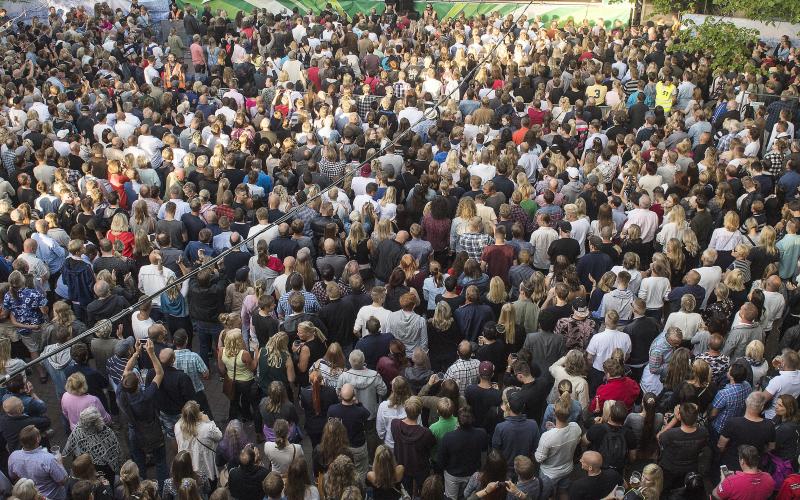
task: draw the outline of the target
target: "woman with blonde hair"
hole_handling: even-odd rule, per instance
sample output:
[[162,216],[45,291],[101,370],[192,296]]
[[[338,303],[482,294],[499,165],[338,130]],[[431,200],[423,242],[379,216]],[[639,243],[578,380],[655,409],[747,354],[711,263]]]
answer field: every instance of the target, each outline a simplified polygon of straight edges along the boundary
[[405,403],[413,394],[411,386],[403,376],[397,376],[392,381],[390,386],[391,390],[388,398],[379,404],[376,414],[376,428],[377,434],[383,444],[387,446],[390,450],[394,448],[394,441],[392,436],[391,423],[395,419],[407,417],[404,408]]
[[501,309],[497,323],[498,329],[502,328],[504,332],[504,340],[506,349],[506,355],[518,352],[523,346],[526,335],[523,325],[517,326],[516,311],[513,303],[504,303]]
[[129,222],[131,230],[136,234],[140,229],[148,235],[153,233],[155,229],[155,220],[150,216],[147,203],[142,199],[134,201],[132,214]]
[[587,409],[589,402],[589,389],[587,379],[587,366],[585,357],[582,351],[577,349],[572,349],[548,368],[554,379],[554,383],[547,400],[554,403],[559,394],[559,386],[562,381],[569,381],[571,385],[571,390],[570,394],[572,398],[579,403],[582,409]]
[[400,490],[405,469],[403,465],[397,464],[391,447],[384,445],[380,445],[376,448],[372,469],[366,474],[366,484],[372,488],[374,498],[379,499],[384,499],[395,498]]
[[118,213],[113,216],[110,228],[105,236],[112,244],[114,251],[124,257],[132,258],[133,254],[134,240],[134,236],[130,229],[127,216],[122,213]]
[[683,207],[679,203],[678,205],[673,206],[666,218],[665,222],[658,233],[656,235],[656,241],[663,246],[665,246],[669,240],[674,238],[680,240],[682,240],[684,234],[689,227]]
[[252,357],[245,347],[240,328],[235,328],[227,331],[224,337],[223,349],[219,351],[218,367],[219,371],[226,379],[225,384],[230,384],[232,391],[226,395],[230,398],[229,413],[229,419],[237,419],[241,418],[248,420],[256,417],[257,409],[257,393],[254,389],[254,382],[253,361]]
[[432,318],[428,320],[427,325],[428,347],[431,366],[433,370],[437,372],[444,371],[457,359],[457,349],[458,345],[464,338],[463,332],[459,330],[453,316],[450,304],[447,301],[443,300],[437,304]]
[[760,279],[763,275],[766,268],[770,263],[780,263],[780,253],[776,245],[776,231],[772,226],[766,225],[761,231],[758,245],[749,249],[747,259],[750,263],[750,268],[751,276]]
[[379,202],[381,208],[380,213],[380,220],[385,220],[394,221],[397,213],[397,199],[396,188],[393,186],[389,186],[386,190],[383,196]]
[[474,201],[471,197],[466,196],[461,198],[457,206],[456,215],[451,224],[450,237],[450,248],[455,250],[458,237],[466,231],[468,222],[473,218],[477,216],[477,207]]
[[764,378],[767,374],[769,368],[769,364],[765,359],[764,355],[765,347],[762,341],[756,339],[747,344],[744,359],[747,363],[748,371],[752,373],[752,377],[748,378],[754,390],[763,390],[766,386]]
[[291,385],[295,380],[295,366],[289,349],[288,336],[285,332],[279,332],[268,339],[265,346],[260,348],[256,357],[257,379],[258,386],[263,394],[267,393],[271,383],[276,381],[283,384],[288,394],[291,394]]
[[677,287],[681,285],[684,276],[687,270],[685,257],[681,241],[676,238],[672,238],[667,241],[664,250],[664,255],[670,267],[670,274],[671,276],[670,283],[672,287]]
[[730,211],[725,214],[723,221],[723,227],[718,228],[713,231],[708,247],[717,251],[718,257],[716,264],[725,270],[733,261],[732,252],[738,244],[745,242],[744,238],[739,230],[740,221],[739,216],[735,211]]
[[489,280],[489,287],[483,298],[482,302],[490,307],[493,313],[493,317],[499,317],[502,308],[508,298],[505,285],[501,277],[495,276]]
[[94,407],[101,415],[103,419],[107,424],[111,422],[111,417],[105,409],[101,401],[95,396],[88,393],[88,383],[82,372],[75,372],[67,378],[65,387],[66,391],[61,398],[61,406],[64,417],[69,421],[70,429],[74,429],[78,424],[81,412],[88,407]]
[[744,275],[740,269],[734,269],[727,272],[724,276],[723,283],[728,289],[728,297],[732,302],[734,312],[738,310],[748,299],[748,294],[745,286]]
[[200,472],[211,481],[217,480],[217,470],[215,461],[217,444],[222,440],[222,433],[213,420],[201,411],[199,404],[192,399],[183,405],[180,417],[176,423],[174,429],[178,452],[187,451],[191,456],[191,460],[195,470]]
[[323,500],[340,500],[344,491],[351,487],[358,487],[359,482],[357,477],[355,464],[351,458],[345,455],[339,455],[330,464],[324,478],[324,492],[321,492]]
[[305,387],[309,382],[309,372],[314,363],[318,360],[323,357],[327,349],[327,340],[322,331],[309,321],[303,321],[298,326],[297,333],[298,339],[294,341],[291,347],[293,359],[296,359],[295,370],[297,377],[297,382],[300,387]]
[[344,243],[344,251],[349,260],[355,260],[359,266],[359,271],[363,279],[370,279],[372,275],[371,269],[370,246],[374,246],[365,231],[364,226],[361,222],[353,222],[351,226],[347,237]]

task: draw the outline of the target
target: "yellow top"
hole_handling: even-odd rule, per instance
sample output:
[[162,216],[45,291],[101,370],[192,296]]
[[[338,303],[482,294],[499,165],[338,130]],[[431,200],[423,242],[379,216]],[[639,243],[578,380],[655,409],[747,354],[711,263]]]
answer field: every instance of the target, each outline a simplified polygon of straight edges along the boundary
[[[254,374],[242,359],[244,351],[240,351],[235,357],[229,357],[223,353],[222,360],[227,370],[228,376],[239,382],[246,382],[254,379]],[[235,368],[235,377],[234,374],[234,366]]]

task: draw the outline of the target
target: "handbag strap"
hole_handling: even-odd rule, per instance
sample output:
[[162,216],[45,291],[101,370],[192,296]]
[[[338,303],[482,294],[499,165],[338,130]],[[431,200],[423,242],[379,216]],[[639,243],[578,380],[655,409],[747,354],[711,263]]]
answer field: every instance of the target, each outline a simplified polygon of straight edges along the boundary
[[209,446],[204,443],[196,436],[194,436],[193,439],[195,440],[204,447],[210,451],[216,453],[216,449],[213,449]]

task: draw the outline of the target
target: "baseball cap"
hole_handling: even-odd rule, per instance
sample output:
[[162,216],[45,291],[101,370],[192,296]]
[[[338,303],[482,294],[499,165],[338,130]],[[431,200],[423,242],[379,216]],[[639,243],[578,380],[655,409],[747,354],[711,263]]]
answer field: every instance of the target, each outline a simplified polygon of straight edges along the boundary
[[128,337],[119,341],[118,341],[114,347],[114,354],[119,357],[125,356],[129,353],[130,349],[134,347],[135,341],[134,337]]
[[589,311],[587,303],[585,298],[575,298],[572,302],[572,308],[576,316],[588,317]]
[[494,366],[492,362],[488,361],[482,361],[479,366],[479,372],[480,376],[485,377],[490,377],[494,375]]
[[578,179],[579,177],[579,170],[575,167],[568,167],[566,170],[569,177],[569,178],[574,179]]
[[569,233],[572,231],[572,226],[570,222],[568,221],[563,220],[558,223],[559,230],[564,232]]

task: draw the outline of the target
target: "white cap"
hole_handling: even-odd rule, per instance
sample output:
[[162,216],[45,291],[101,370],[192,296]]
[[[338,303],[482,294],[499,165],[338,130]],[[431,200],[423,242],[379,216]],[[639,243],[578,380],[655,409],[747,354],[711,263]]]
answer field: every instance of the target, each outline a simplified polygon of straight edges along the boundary
[[66,129],[61,129],[56,134],[59,139],[63,139],[68,135],[69,131]]
[[569,177],[573,179],[575,179],[579,178],[579,170],[575,167],[568,167],[566,170]]

